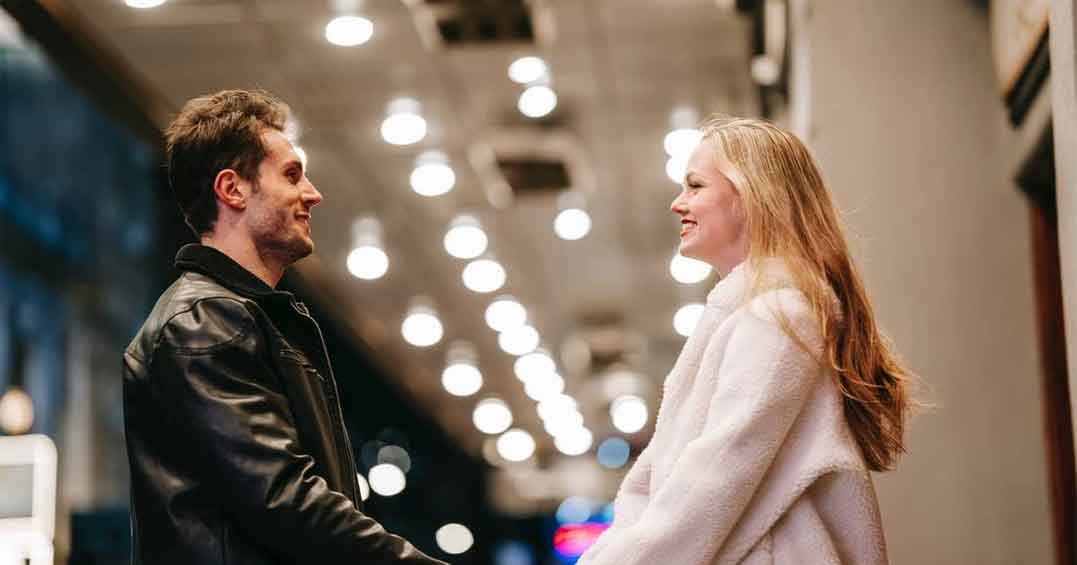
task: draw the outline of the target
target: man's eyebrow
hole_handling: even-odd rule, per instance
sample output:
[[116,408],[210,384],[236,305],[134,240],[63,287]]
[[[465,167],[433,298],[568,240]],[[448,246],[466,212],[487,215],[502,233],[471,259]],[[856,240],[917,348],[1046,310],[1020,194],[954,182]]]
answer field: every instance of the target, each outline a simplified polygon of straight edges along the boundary
[[295,159],[290,159],[285,163],[283,168],[285,169],[289,168],[293,166],[298,166],[301,172],[303,172],[305,168],[301,160],[297,158],[293,158]]

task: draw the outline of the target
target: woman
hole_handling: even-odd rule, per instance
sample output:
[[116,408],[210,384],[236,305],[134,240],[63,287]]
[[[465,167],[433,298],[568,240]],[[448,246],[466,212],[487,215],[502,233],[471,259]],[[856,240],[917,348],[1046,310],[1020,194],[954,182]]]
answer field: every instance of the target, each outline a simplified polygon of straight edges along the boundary
[[691,157],[682,189],[671,208],[681,218],[680,253],[710,263],[722,279],[708,296],[705,311],[666,380],[654,436],[620,486],[611,527],[578,562],[583,565],[837,564],[876,564],[888,562],[879,512],[869,471],[890,470],[903,450],[906,373],[879,333],[862,283],[852,263],[831,202],[813,159],[798,139],[766,121],[717,116],[703,124],[703,139]]

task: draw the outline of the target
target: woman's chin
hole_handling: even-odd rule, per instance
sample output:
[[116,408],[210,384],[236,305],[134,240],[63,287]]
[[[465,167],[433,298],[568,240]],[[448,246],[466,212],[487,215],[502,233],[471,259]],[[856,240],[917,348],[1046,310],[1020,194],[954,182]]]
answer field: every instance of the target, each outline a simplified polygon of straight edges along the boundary
[[680,241],[678,252],[681,256],[693,259],[702,260],[696,251],[695,246],[692,245],[692,241],[689,236]]

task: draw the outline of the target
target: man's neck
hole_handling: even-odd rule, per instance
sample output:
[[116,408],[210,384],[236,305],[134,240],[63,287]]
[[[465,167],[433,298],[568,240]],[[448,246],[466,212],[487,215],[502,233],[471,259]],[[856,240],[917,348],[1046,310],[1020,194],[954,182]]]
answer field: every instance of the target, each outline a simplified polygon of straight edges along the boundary
[[212,234],[201,237],[201,244],[216,249],[229,257],[245,269],[267,284],[270,288],[275,288],[283,274],[285,267],[274,262],[271,258],[259,253],[253,241],[245,238],[228,238],[216,237]]

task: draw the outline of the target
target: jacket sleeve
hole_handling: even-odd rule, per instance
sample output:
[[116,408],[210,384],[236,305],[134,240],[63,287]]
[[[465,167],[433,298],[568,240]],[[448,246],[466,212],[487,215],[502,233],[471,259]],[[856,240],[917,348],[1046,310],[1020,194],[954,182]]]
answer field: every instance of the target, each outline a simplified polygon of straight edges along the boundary
[[614,502],[614,513],[613,522],[608,530],[604,532],[589,550],[601,555],[603,548],[609,541],[617,538],[621,530],[630,527],[638,521],[649,501],[649,487],[652,467],[651,462],[650,450],[645,448],[626,475],[620,486]]
[[[703,375],[699,378],[718,378],[700,436],[686,445],[662,487],[653,494],[638,521],[628,528],[615,530],[605,544],[582,557],[580,565],[648,565],[658,563],[676,563],[680,565],[710,565],[743,514],[797,418],[821,372],[816,359],[785,333],[771,310],[778,291],[754,299],[732,329],[716,376]],[[782,308],[791,324],[812,348],[810,315],[800,306]],[[795,302],[803,303],[798,293]]]
[[275,372],[263,360],[256,322],[244,305],[232,299],[218,298],[199,301],[191,311],[177,316],[168,323],[151,361],[151,378],[173,451],[188,458],[193,469],[239,528],[254,539],[297,562],[432,565],[444,563],[426,556],[405,540],[386,531],[379,523],[360,512],[348,497],[332,489],[315,471],[315,462],[300,443],[291,410]]

